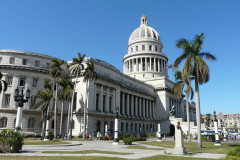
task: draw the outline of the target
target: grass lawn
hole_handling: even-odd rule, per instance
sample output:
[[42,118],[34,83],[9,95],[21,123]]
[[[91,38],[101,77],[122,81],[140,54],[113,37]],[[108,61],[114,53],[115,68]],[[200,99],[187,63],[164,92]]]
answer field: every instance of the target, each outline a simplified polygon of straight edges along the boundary
[[44,156],[46,157],[41,156],[43,157],[24,156],[0,156],[0,159],[3,160],[127,160],[125,159],[113,157],[104,157],[88,156],[80,156],[82,157],[74,156],[57,156],[53,157],[55,156],[48,157]]
[[136,145],[130,145],[126,148],[133,149],[140,149],[153,150],[161,150],[163,149],[157,148],[149,148],[144,146]]
[[68,142],[54,140],[50,141],[37,140],[27,139],[29,140],[24,140],[24,145],[51,145],[66,144],[71,144]]
[[198,158],[188,157],[184,157],[172,156],[158,155],[160,156],[156,156],[145,158],[140,159],[143,160],[209,160],[211,159],[202,158]]
[[97,153],[110,154],[125,155],[134,154],[132,153],[118,152],[107,151],[93,150],[86,150],[82,151],[45,151],[42,153],[54,153],[69,154],[82,154]]
[[[186,147],[188,153],[189,152],[195,152],[202,153],[200,152],[207,153],[214,153],[227,154],[228,151],[233,150],[237,147],[240,147],[240,143],[222,143],[222,145],[220,146],[216,146],[215,147],[214,142],[203,142],[202,144],[202,148],[198,148],[197,146],[197,142],[184,142],[184,146]],[[139,143],[151,145],[162,147],[170,148],[174,148],[175,142],[173,141],[169,141],[159,142],[153,141],[155,142],[139,142]]]

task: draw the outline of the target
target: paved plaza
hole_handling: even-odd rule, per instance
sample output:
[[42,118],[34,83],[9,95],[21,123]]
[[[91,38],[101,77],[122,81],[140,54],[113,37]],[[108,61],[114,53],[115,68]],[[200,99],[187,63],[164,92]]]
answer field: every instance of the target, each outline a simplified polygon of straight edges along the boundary
[[[111,141],[72,141],[71,144],[53,145],[24,145],[23,147],[23,151],[24,152],[20,153],[0,154],[0,155],[25,156],[81,156],[96,156],[111,157],[115,157],[129,159],[137,159],[155,156],[158,155],[180,156],[191,157],[195,157],[208,158],[217,159],[226,157],[226,154],[201,153],[199,153],[192,155],[184,155],[166,154],[166,152],[168,153],[172,153],[173,149],[174,148],[166,148],[149,145],[141,144],[136,142],[132,143],[135,145],[139,145],[144,146],[148,148],[158,148],[163,150],[154,150],[140,149],[136,149],[126,148],[129,146],[125,145],[113,145]],[[84,154],[73,154],[45,153],[42,152],[46,151],[83,151],[85,150],[91,150],[108,151],[117,152],[130,153],[134,153],[132,154],[127,155],[111,154],[94,153]],[[155,139],[151,139],[149,140],[153,140]]]

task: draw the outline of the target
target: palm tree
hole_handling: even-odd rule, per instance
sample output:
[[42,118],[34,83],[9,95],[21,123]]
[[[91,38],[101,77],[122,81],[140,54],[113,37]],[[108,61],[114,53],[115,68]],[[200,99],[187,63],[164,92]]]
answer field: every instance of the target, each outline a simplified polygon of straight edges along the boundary
[[[60,136],[62,133],[62,128],[63,112],[63,107],[64,101],[68,101],[69,102],[71,101],[72,93],[74,86],[74,82],[69,81],[64,78],[62,78],[59,82],[60,87],[61,85],[61,89],[59,89],[58,95],[59,99],[62,103],[61,114],[60,129]],[[68,122],[67,126],[69,126],[69,113],[68,116]],[[70,109],[68,109],[68,114],[70,111]]]
[[7,89],[7,85],[8,85],[6,81],[2,80],[1,80],[3,76],[3,75],[0,70],[0,94],[3,90],[4,93]]
[[204,35],[202,32],[200,35],[196,35],[194,39],[195,40],[189,41],[185,39],[181,39],[176,42],[176,47],[184,50],[180,57],[177,58],[174,63],[174,67],[177,68],[183,60],[186,60],[183,65],[182,72],[182,78],[184,82],[187,82],[189,77],[193,75],[195,82],[195,91],[196,111],[196,115],[198,134],[198,147],[200,148],[202,147],[201,136],[201,123],[200,118],[201,120],[200,104],[199,89],[199,85],[203,84],[209,81],[210,74],[208,65],[204,59],[215,61],[216,59],[213,55],[208,52],[201,52],[201,50],[203,46],[203,41]]
[[83,137],[85,140],[86,126],[86,112],[87,102],[89,91],[89,82],[94,80],[97,79],[98,75],[97,77],[97,74],[94,69],[94,64],[93,62],[89,62],[88,64],[87,62],[87,67],[84,72],[83,75],[83,82],[86,82],[86,89],[87,87],[85,100],[84,111],[84,126]]
[[57,59],[53,59],[51,60],[52,64],[50,68],[50,75],[54,78],[55,90],[55,99],[54,116],[54,138],[57,138],[57,101],[58,85],[58,78],[62,75],[63,75],[64,72],[63,65],[66,63],[62,60]]
[[72,139],[72,128],[73,112],[73,104],[74,96],[76,88],[77,81],[79,77],[81,74],[82,70],[84,70],[84,64],[83,66],[85,55],[86,54],[80,55],[82,54],[78,53],[78,57],[77,58],[73,58],[72,63],[71,63],[69,68],[70,70],[70,74],[74,76],[76,76],[75,81],[75,83],[72,95],[71,106],[71,110],[70,114],[71,112],[70,121],[70,131],[69,138]]
[[186,91],[185,89],[186,95],[186,111],[187,115],[188,131],[188,141],[191,142],[190,133],[190,123],[189,108],[189,104],[188,99],[191,94],[190,100],[194,99],[193,98],[193,90],[191,86],[191,81],[187,84],[182,80],[182,76],[181,71],[176,71],[174,77],[175,75],[175,81],[178,81],[174,84],[173,89],[174,95],[181,99],[185,98],[184,97],[183,92],[182,94],[185,84],[186,86]]
[[[34,108],[37,108],[41,106],[43,120],[41,121],[43,122],[42,129],[42,133],[44,130],[44,117],[45,119],[44,112],[46,112],[48,117],[49,113],[49,104],[51,100],[53,97],[53,95],[52,84],[49,84],[47,81],[44,85],[45,90],[39,90],[35,96],[36,99],[40,99],[40,101],[34,105]],[[48,128],[49,128],[49,126],[45,126]],[[46,123],[49,124],[49,123],[50,122]],[[48,135],[48,133],[45,134]],[[49,119],[48,120],[49,122]]]

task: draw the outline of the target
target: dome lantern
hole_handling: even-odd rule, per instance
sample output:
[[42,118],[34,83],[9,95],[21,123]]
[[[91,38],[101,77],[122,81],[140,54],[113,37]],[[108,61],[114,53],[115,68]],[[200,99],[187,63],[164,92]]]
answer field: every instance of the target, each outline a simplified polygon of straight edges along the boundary
[[145,15],[144,14],[141,18],[141,25],[148,25],[147,20],[147,16]]

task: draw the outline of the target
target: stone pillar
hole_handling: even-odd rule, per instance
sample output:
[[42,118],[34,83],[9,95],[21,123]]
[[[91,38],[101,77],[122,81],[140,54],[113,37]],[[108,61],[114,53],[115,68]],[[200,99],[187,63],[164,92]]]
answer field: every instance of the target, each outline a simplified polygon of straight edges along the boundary
[[134,106],[135,108],[134,103],[134,97],[135,96],[131,95],[131,115],[133,118],[134,114]]
[[148,112],[149,114],[149,100],[146,99],[146,110],[145,117],[148,118],[150,118],[147,116],[149,116]]
[[182,130],[180,126],[180,123],[178,122],[179,123],[175,128],[175,147],[173,153],[176,154],[184,154],[188,153],[186,152],[186,148],[184,147],[184,143],[183,134]]
[[143,67],[142,56],[140,59],[140,71],[143,71]]
[[154,72],[156,72],[156,58],[154,56]]
[[152,119],[154,119],[154,114],[155,106],[154,108],[155,104],[153,100],[152,105],[152,114],[151,112],[152,116]]
[[162,141],[161,132],[160,120],[158,123],[158,137],[157,141]]
[[149,57],[150,69],[151,72],[152,70],[152,60],[151,62],[152,58],[150,57]]
[[101,85],[101,89],[100,98],[100,103],[99,107],[101,112],[103,112],[103,85]]
[[114,139],[113,144],[115,145],[119,145],[118,132],[118,119],[116,116],[115,121],[115,126]]
[[[120,98],[121,94],[120,96],[121,92],[120,89],[117,88],[115,91],[114,100],[115,103],[112,104],[114,104],[113,107],[113,111],[115,111],[118,106],[119,108],[120,109],[121,105],[120,107],[121,102],[120,104]],[[121,110],[119,110],[119,111],[120,111]]]
[[145,115],[146,109],[145,111],[146,107],[145,109],[146,105],[146,102],[144,98],[143,99],[143,107],[142,105],[143,113],[143,117],[145,118],[146,117]]
[[135,117],[138,117],[138,98],[139,97],[135,96]]
[[129,94],[127,94],[127,111],[125,111],[126,115],[129,116]]
[[122,115],[126,114],[125,113],[125,93],[122,92]]
[[[113,92],[112,105],[112,110],[110,111],[112,114],[112,111],[115,111],[117,103],[116,105],[116,89],[114,89]],[[119,98],[120,100],[120,97]],[[119,106],[119,105],[118,104],[118,106]]]
[[136,71],[139,71],[139,67],[138,58],[136,58]]
[[214,122],[215,136],[215,144],[213,145],[221,145],[221,143],[219,139],[218,129],[217,125],[217,121],[215,118]]
[[109,107],[109,96],[110,98],[109,91],[109,86],[107,89],[106,101],[105,99],[106,103],[105,105],[106,107],[106,112],[110,112]]
[[143,98],[139,97],[139,115],[137,116],[142,117],[142,100],[141,99]]
[[160,72],[160,59],[158,59],[158,72]]
[[152,113],[151,115],[152,111],[152,101],[150,99],[149,104],[149,117],[151,120],[152,116],[151,118]]

